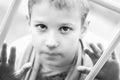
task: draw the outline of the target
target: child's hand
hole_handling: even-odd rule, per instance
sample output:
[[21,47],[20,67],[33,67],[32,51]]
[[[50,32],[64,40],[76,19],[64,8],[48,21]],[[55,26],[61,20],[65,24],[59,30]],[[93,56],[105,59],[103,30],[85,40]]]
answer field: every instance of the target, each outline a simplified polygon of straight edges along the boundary
[[93,63],[94,64],[95,64],[102,54],[104,50],[102,45],[101,44],[97,44],[97,46],[96,46],[93,44],[89,44],[89,48],[92,50],[86,49],[84,52],[88,54],[88,55],[91,59]]
[[15,72],[14,68],[15,66],[16,51],[16,49],[15,48],[11,48],[10,57],[7,64],[7,60],[7,46],[8,45],[4,44],[1,51],[0,64],[0,80],[21,80],[23,77],[27,72],[30,68],[31,65],[29,63],[23,66],[19,71]]
[[[101,70],[96,77],[97,79],[104,80],[119,80],[119,65],[117,59],[116,61],[116,56],[114,52],[113,52],[111,57],[105,64]],[[86,48],[85,53],[87,53],[91,59],[94,65],[95,65],[95,64],[103,52],[103,48],[101,44],[96,45],[99,47],[97,47],[93,44],[91,44],[89,45],[92,50],[93,51],[91,51],[87,49]],[[81,65],[78,69],[83,71],[81,72],[89,73],[90,70],[91,69],[83,66],[81,68]]]

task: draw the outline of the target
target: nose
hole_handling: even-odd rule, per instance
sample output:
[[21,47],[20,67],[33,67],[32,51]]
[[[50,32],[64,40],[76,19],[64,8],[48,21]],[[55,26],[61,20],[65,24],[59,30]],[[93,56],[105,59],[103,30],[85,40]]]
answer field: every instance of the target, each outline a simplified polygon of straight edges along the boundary
[[58,47],[60,43],[58,41],[56,36],[55,38],[55,33],[50,33],[47,37],[45,44],[46,44],[47,48],[52,49],[50,50],[57,48]]

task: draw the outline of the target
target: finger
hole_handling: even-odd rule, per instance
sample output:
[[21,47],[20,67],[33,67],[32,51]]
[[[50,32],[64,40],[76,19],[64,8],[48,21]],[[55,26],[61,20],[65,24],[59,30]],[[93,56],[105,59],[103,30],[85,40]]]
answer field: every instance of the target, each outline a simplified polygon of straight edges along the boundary
[[112,59],[115,60],[116,60],[116,55],[114,51],[112,54]]
[[77,70],[85,74],[88,74],[91,70],[91,68],[83,66],[79,66],[78,65]]
[[5,64],[7,59],[7,55],[6,57],[7,53],[6,52],[7,48],[7,44],[3,44],[1,54],[1,64]]
[[103,54],[104,49],[103,45],[100,43],[97,44],[100,49],[101,49],[101,50]]
[[20,78],[24,77],[24,74],[25,76],[28,71],[28,69],[29,71],[32,65],[31,63],[27,63],[25,64],[24,64],[22,68],[18,71],[14,73],[16,77],[16,78]]
[[12,47],[10,52],[10,56],[8,62],[10,66],[14,66],[16,57],[16,48]]
[[88,53],[88,56],[92,59],[96,58],[95,57],[91,51],[87,49],[85,49],[84,51],[87,55]]
[[90,44],[90,47],[93,51],[94,54],[98,59],[101,55],[101,53],[100,49],[97,48],[94,44]]

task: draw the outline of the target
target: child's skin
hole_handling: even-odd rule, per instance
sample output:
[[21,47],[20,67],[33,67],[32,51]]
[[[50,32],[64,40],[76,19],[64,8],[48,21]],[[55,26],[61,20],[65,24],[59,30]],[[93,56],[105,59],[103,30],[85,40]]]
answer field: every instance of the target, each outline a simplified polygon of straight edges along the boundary
[[[46,0],[41,3],[38,3],[33,6],[32,9],[31,17],[29,19],[30,28],[32,36],[32,43],[36,52],[36,55],[39,56],[39,60],[37,60],[41,62],[37,62],[34,64],[38,63],[42,64],[43,68],[42,67],[42,71],[50,69],[50,70],[55,68],[56,70],[61,69],[64,67],[70,66],[74,58],[78,51],[78,49],[81,50],[81,46],[79,40],[81,37],[84,29],[82,29],[86,26],[82,25],[81,20],[81,16],[79,11],[78,8],[72,8],[71,10],[67,10],[63,9],[64,10],[58,10],[52,6],[46,1]],[[27,72],[30,67],[30,65],[25,66],[19,71],[14,74],[15,73],[14,69],[15,55],[15,50],[12,49],[11,56],[12,58],[13,56],[12,64],[14,65],[10,66],[12,65],[7,66],[6,61],[6,55],[4,55],[6,50],[5,44],[3,47],[2,57],[1,55],[2,63],[0,66],[0,78],[2,78],[2,80],[17,80],[21,80],[21,77]],[[119,80],[119,69],[118,64],[115,58],[113,58],[107,62],[100,72],[97,77],[98,78],[101,80]],[[85,52],[89,55],[93,62],[95,64],[98,59],[103,51],[102,47],[99,45],[98,44],[99,49],[97,48],[92,44],[90,44],[90,48],[94,51],[92,52],[88,51],[90,50],[85,50]],[[88,68],[87,68],[83,66],[81,68],[81,65],[78,69],[78,70],[86,73],[87,71],[88,73]],[[4,70],[8,69],[7,72],[2,70],[6,69]],[[12,74],[14,75],[7,75],[8,73]],[[4,74],[5,76],[7,78],[4,78]],[[10,76],[12,76],[12,78],[10,79]],[[11,57],[10,60],[12,59]],[[16,76],[17,74],[17,78]]]
[[78,49],[80,35],[81,29],[80,30],[81,25],[81,21],[79,12],[76,10],[72,11],[74,10],[69,11],[63,10],[58,10],[52,7],[53,6],[48,6],[49,4],[45,2],[41,4],[42,5],[37,4],[33,6],[33,8],[31,16],[31,21],[30,26],[31,24],[31,30],[33,38],[33,44],[38,54],[39,52],[40,56],[40,60],[41,58],[43,60],[43,64],[48,65],[53,65],[63,67],[67,65],[70,65]]

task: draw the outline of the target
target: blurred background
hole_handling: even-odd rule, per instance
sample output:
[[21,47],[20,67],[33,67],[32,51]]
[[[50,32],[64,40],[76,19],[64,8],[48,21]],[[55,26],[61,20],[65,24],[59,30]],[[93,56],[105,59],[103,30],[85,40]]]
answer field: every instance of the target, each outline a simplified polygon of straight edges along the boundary
[[[103,44],[106,49],[109,45],[109,44],[114,37],[120,29],[120,0],[90,0],[90,11],[88,16],[87,19],[88,20],[90,21],[90,25],[89,26],[88,31],[84,38],[85,38],[88,43],[94,42],[92,43],[97,43],[99,42]],[[12,22],[12,24],[6,38],[6,42],[9,44],[17,39],[26,35],[30,32],[28,32],[28,26],[29,28],[28,23],[26,18],[27,12],[27,0],[22,0],[22,2],[17,12],[17,16],[16,14]],[[13,0],[0,0],[0,25],[4,17],[6,12],[8,9],[10,5]],[[118,45],[115,51],[116,51],[120,59],[120,45]],[[108,8],[114,8],[114,10],[110,9]],[[0,28],[1,30],[1,26]]]

